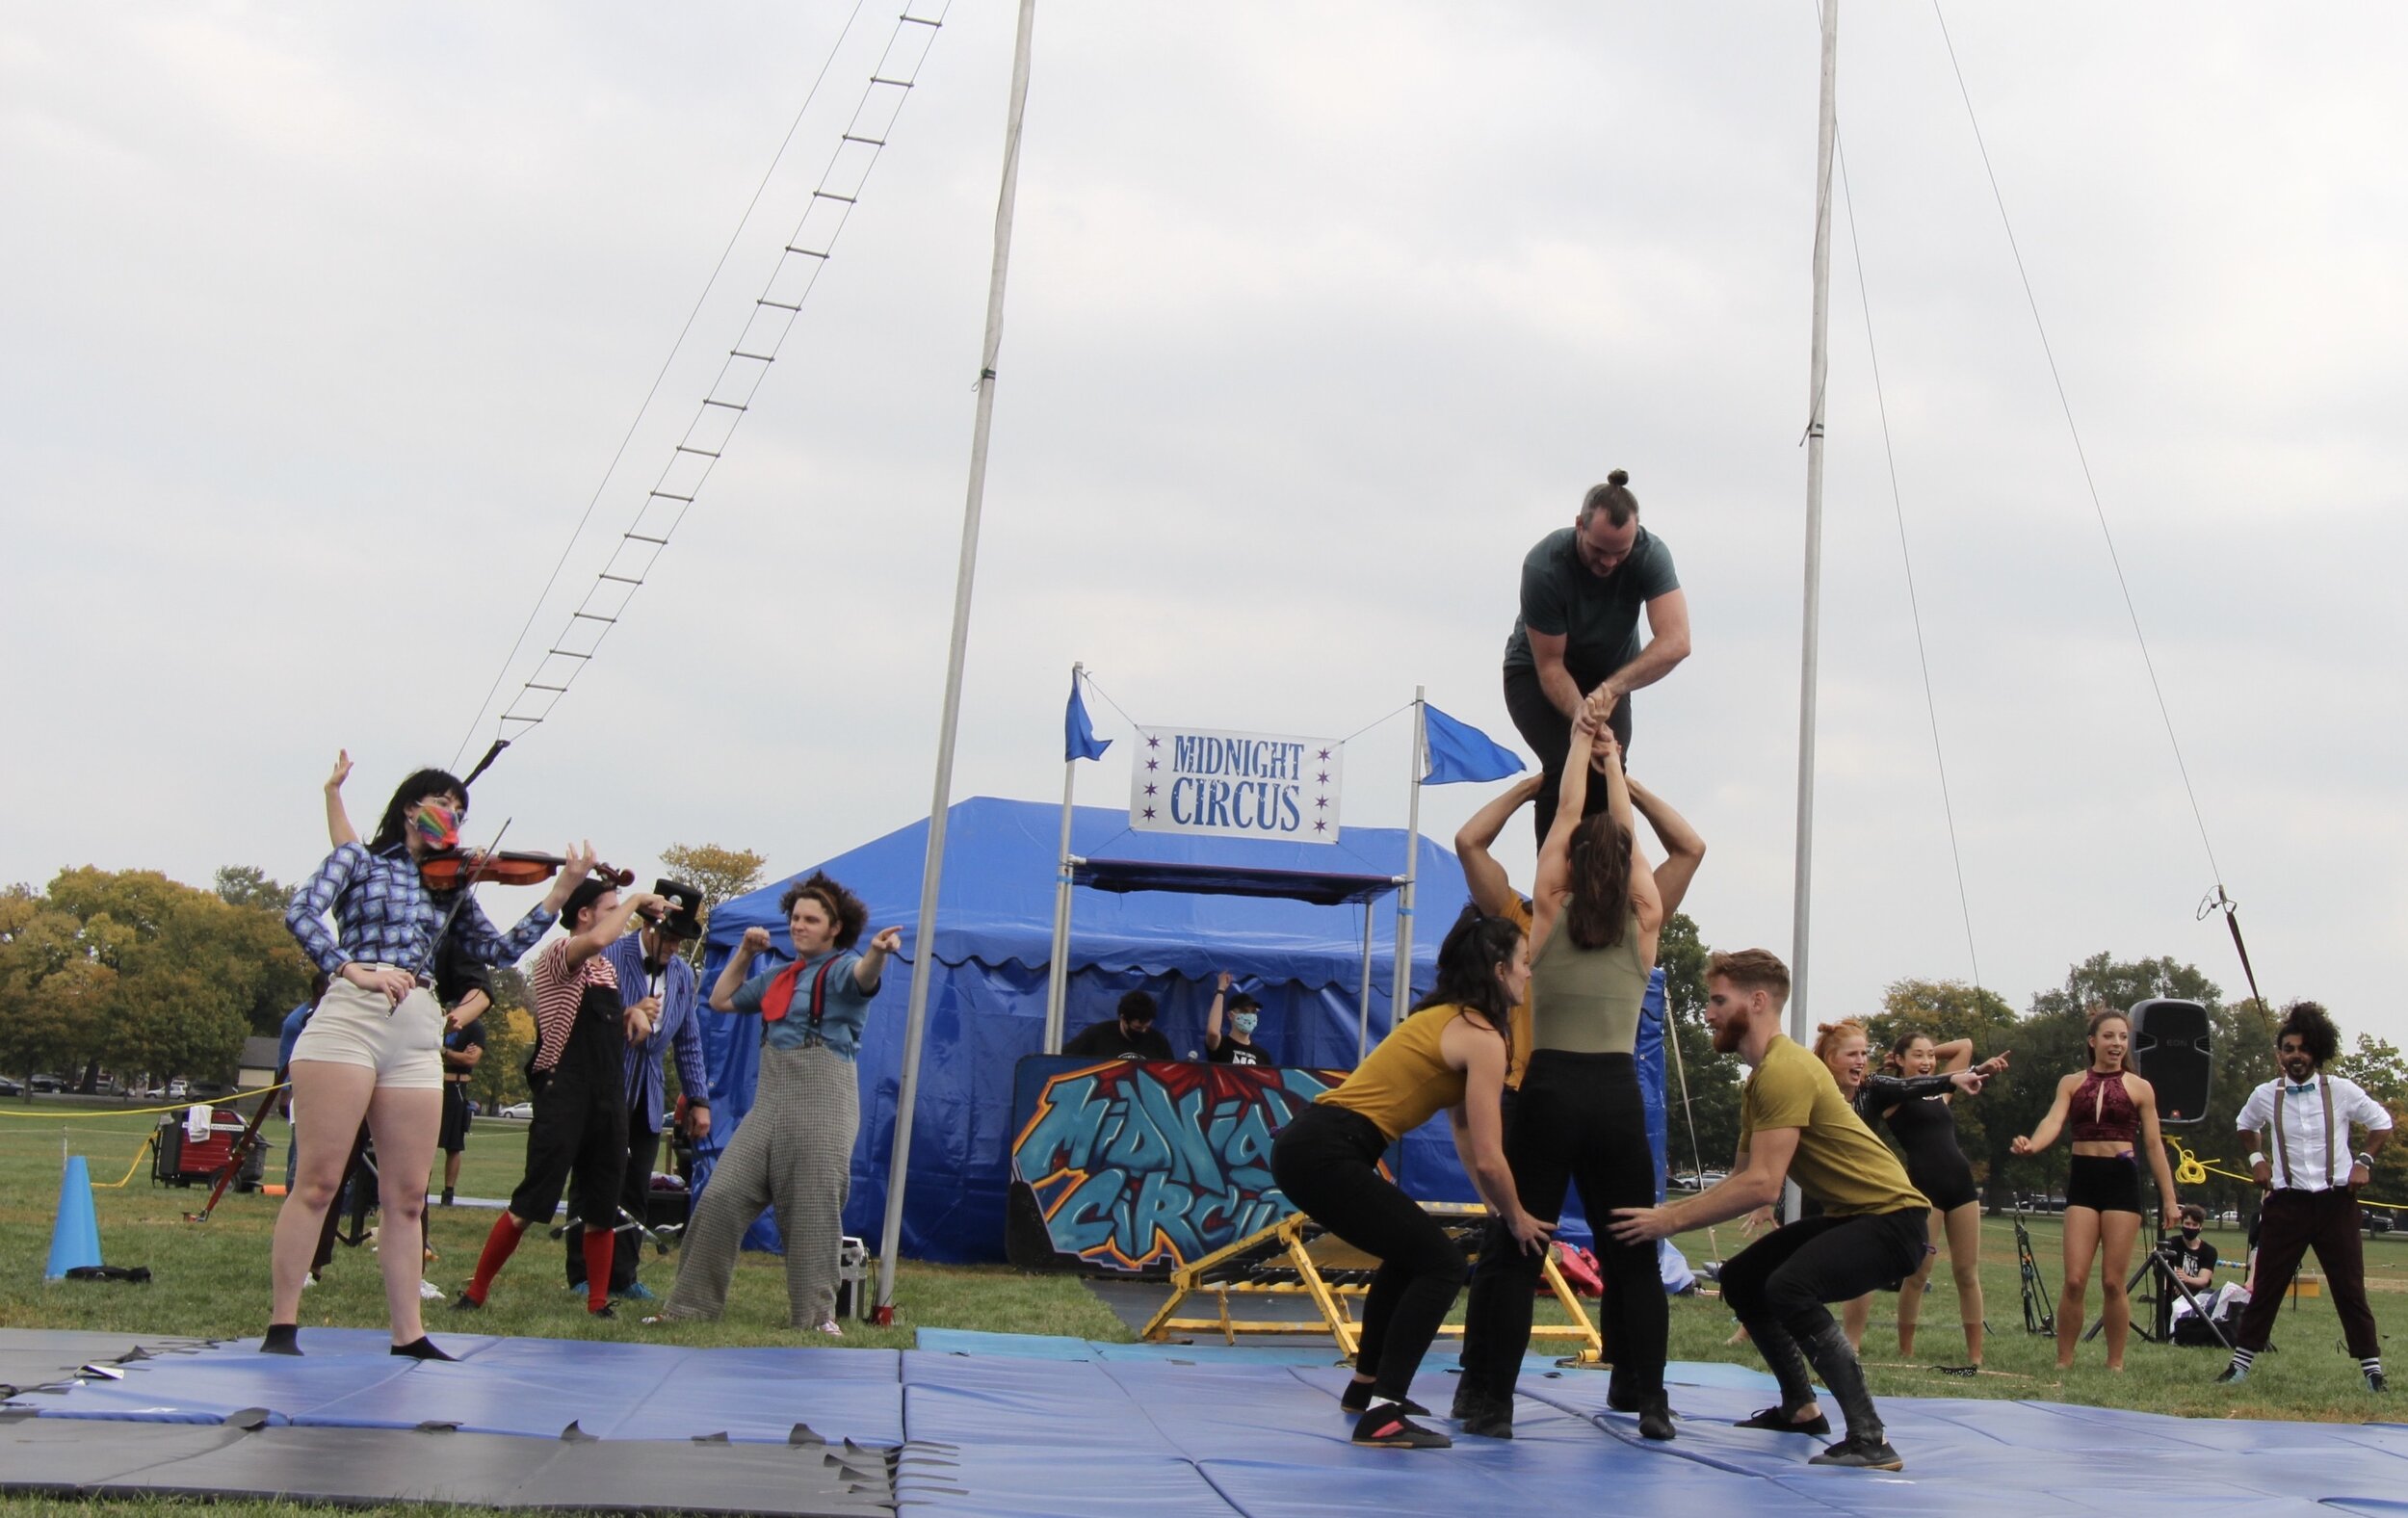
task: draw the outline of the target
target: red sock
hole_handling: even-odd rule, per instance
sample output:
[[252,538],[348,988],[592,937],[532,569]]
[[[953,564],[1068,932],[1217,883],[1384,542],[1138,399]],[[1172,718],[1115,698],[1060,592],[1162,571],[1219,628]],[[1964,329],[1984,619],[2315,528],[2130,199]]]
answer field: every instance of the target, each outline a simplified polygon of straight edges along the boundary
[[588,1274],[589,1311],[598,1311],[607,1306],[615,1254],[615,1233],[589,1225],[583,1231],[583,1255]]
[[521,1241],[522,1233],[511,1215],[506,1211],[498,1219],[484,1245],[471,1282],[462,1294],[482,1305],[485,1301],[491,1284]]

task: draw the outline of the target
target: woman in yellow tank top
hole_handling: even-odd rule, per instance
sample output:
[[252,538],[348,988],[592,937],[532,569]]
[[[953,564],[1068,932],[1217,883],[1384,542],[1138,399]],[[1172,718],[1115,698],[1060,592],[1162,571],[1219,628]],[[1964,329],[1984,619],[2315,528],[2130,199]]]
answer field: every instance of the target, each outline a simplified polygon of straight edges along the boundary
[[1410,1420],[1427,1411],[1409,1400],[1411,1381],[1468,1274],[1462,1255],[1436,1221],[1376,1168],[1388,1145],[1444,1108],[1468,1175],[1523,1248],[1544,1251],[1553,1224],[1533,1218],[1520,1205],[1503,1154],[1499,1100],[1510,1056],[1507,1011],[1527,988],[1530,970],[1525,939],[1517,925],[1466,908],[1440,948],[1436,986],[1346,1081],[1290,1122],[1274,1139],[1270,1169],[1289,1201],[1337,1236],[1382,1261],[1366,1298],[1356,1374],[1340,1405],[1358,1415],[1353,1443],[1391,1448],[1445,1448],[1452,1440]]

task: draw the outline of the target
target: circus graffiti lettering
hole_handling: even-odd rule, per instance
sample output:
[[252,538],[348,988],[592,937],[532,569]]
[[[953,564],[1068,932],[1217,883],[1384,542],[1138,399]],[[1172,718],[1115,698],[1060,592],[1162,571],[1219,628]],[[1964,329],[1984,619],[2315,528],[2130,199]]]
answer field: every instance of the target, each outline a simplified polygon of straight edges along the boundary
[[1274,1184],[1269,1167],[1272,1136],[1296,1112],[1344,1078],[1345,1071],[1117,1060],[1099,1063],[1039,1057],[1021,1063],[1013,1173],[1035,1196],[1055,1250],[1093,1266],[1123,1269],[1178,1267],[1279,1220],[1294,1211]]

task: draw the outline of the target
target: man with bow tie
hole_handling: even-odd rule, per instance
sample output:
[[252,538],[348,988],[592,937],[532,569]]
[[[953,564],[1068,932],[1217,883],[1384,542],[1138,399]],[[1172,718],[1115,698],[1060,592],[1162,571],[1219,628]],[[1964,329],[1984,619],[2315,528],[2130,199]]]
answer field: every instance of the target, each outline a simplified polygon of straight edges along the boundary
[[[2277,1060],[2283,1075],[2255,1088],[2239,1113],[2236,1125],[2253,1149],[2249,1162],[2258,1184],[2265,1190],[2254,1293],[2237,1329],[2233,1361],[2216,1380],[2239,1383],[2267,1343],[2272,1324],[2306,1250],[2312,1245],[2331,1290],[2350,1355],[2357,1358],[2369,1393],[2386,1390],[2376,1324],[2366,1295],[2357,1190],[2369,1180],[2373,1155],[2389,1140],[2394,1124],[2391,1114],[2352,1081],[2323,1071],[2339,1050],[2339,1032],[2321,1006],[2302,1000],[2288,1008],[2277,1036]],[[2353,1122],[2366,1128],[2365,1147],[2352,1154],[2349,1139]]]

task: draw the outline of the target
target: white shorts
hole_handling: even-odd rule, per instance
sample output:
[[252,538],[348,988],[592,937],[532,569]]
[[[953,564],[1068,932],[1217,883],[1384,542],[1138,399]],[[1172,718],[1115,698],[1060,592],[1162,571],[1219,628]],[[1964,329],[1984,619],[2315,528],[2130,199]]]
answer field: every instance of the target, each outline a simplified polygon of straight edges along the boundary
[[398,1005],[390,1004],[382,992],[363,989],[339,978],[329,987],[298,1038],[291,1057],[294,1062],[311,1060],[364,1066],[374,1069],[378,1087],[440,1089],[442,1078],[439,1051],[444,1015],[431,991],[417,986]]

